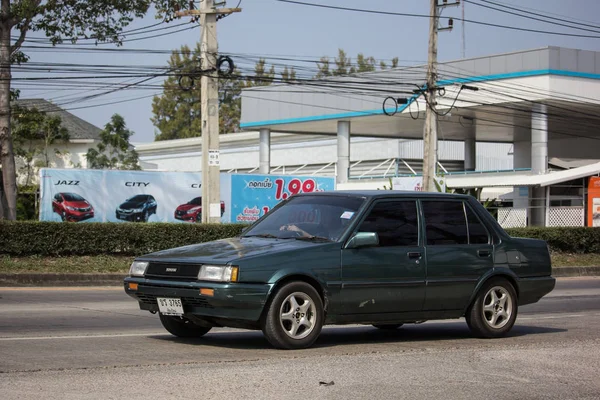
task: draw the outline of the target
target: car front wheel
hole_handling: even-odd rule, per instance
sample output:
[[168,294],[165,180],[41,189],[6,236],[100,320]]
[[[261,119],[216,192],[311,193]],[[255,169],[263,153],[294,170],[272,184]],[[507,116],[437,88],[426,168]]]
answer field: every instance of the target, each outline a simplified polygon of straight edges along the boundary
[[297,349],[310,347],[320,334],[324,321],[324,313],[323,304],[320,296],[313,286],[305,282],[291,282],[281,287],[274,295],[268,306],[267,312],[262,321],[262,330],[267,339],[274,347],[284,349]]
[[467,311],[465,316],[469,327],[477,336],[485,338],[495,338],[505,336],[512,328],[516,320],[518,308],[516,292],[511,284],[504,279],[492,279],[483,286],[472,304]]
[[202,337],[212,329],[209,327],[205,327],[195,324],[191,321],[177,317],[159,314],[160,321],[165,329],[170,333],[175,336],[185,338],[193,338]]

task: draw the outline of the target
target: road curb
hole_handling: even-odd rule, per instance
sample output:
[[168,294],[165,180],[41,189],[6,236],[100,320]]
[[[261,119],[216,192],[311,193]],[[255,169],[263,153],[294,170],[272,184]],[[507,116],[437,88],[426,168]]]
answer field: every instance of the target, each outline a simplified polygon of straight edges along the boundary
[[[0,286],[9,287],[55,286],[122,286],[126,274],[110,273],[67,273],[63,274],[55,273],[0,273]],[[568,267],[554,267],[551,274],[555,277],[599,276],[600,276],[600,266],[572,266]]]
[[0,286],[94,286],[118,286],[122,285],[126,274],[104,273],[67,273],[63,274],[55,273],[0,273]]

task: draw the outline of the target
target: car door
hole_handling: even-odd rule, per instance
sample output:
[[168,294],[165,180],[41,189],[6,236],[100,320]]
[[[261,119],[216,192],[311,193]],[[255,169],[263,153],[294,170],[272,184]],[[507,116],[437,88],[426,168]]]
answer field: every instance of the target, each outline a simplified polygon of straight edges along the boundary
[[477,283],[483,274],[493,267],[493,248],[489,232],[468,203],[461,200],[423,200],[421,202],[425,235],[425,250],[427,266],[427,277],[426,296],[424,310],[428,311],[447,310],[461,310],[465,308]]
[[379,238],[378,246],[342,250],[342,305],[345,314],[392,313],[422,310],[425,292],[425,275],[424,250],[419,235],[419,220],[416,200],[397,199],[376,201],[358,228],[356,232],[376,232]]

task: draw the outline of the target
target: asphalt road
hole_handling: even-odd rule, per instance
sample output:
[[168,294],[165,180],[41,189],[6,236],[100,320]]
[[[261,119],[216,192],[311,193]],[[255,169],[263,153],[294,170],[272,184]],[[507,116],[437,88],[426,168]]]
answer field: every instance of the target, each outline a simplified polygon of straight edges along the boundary
[[165,332],[156,316],[139,310],[135,301],[124,294],[121,288],[0,288],[0,399],[192,399],[205,398],[284,399],[313,398],[341,399],[436,398],[487,399],[600,399],[600,278],[566,278],[559,280],[556,289],[539,303],[520,308],[517,322],[509,337],[495,340],[474,339],[462,319],[406,326],[394,332],[383,332],[368,326],[326,327],[314,348],[298,351],[273,350],[260,332],[216,328],[200,340],[179,340]]

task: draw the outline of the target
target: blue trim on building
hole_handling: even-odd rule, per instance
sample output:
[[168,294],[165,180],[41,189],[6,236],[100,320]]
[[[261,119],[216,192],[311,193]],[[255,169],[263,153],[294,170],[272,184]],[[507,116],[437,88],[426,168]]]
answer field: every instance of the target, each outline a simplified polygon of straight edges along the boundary
[[[487,75],[438,81],[438,85],[449,85],[459,83],[467,83],[478,82],[544,75],[551,75],[573,77],[591,79],[600,79],[600,74],[561,70],[549,69],[524,71],[508,73]],[[340,113],[275,120],[241,123],[239,128],[250,128],[263,127],[269,125],[276,125],[337,119],[352,118],[364,116],[383,115],[384,113],[383,109],[347,112]],[[398,107],[397,113],[403,112],[418,96],[412,96],[409,100],[408,104]],[[395,109],[390,108],[385,110],[390,113],[394,113]]]

